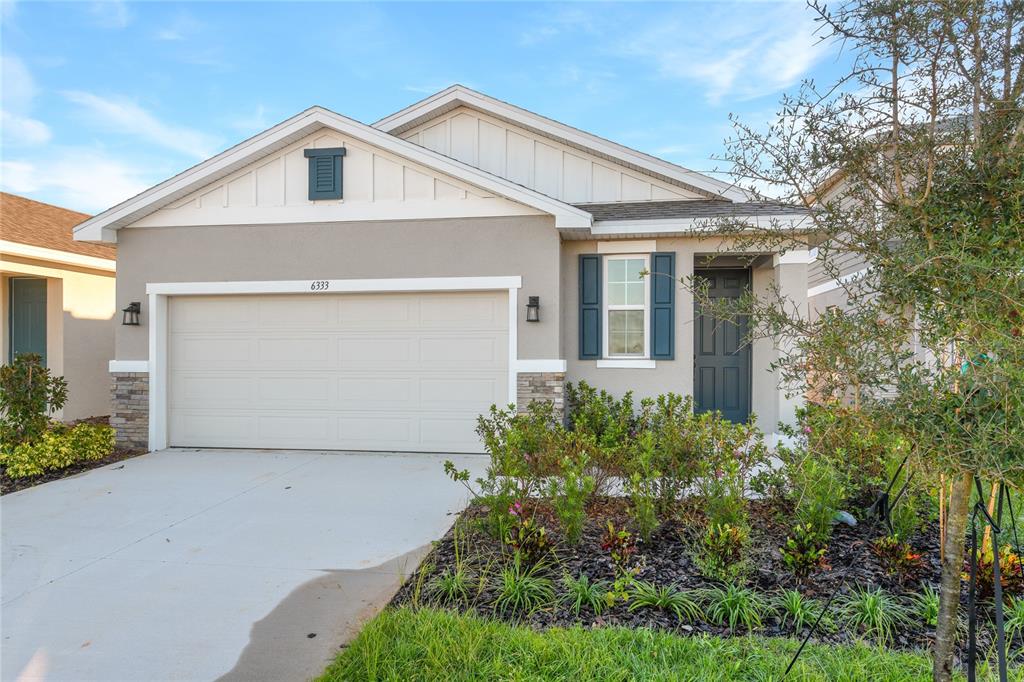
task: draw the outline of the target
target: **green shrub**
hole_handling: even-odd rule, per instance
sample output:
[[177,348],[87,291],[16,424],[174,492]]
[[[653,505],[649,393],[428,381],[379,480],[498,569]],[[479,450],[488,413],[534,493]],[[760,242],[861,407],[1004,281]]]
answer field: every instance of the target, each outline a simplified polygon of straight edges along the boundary
[[591,435],[599,446],[612,449],[626,444],[634,430],[635,420],[632,392],[626,392],[620,400],[603,390],[598,391],[583,380],[577,384],[567,383],[565,391],[568,422],[574,431]]
[[[817,619],[821,613],[821,606],[815,601],[805,597],[796,590],[785,590],[776,601],[776,609],[779,615],[780,626],[785,628],[788,622],[792,624],[794,634],[800,634],[804,627],[812,625]],[[823,617],[819,626],[825,624],[826,618]]]
[[0,450],[6,450],[22,443],[31,443],[39,439],[50,425],[49,415],[63,407],[67,399],[67,385],[63,377],[53,377],[38,354],[23,354],[17,356],[11,364],[0,367]]
[[667,611],[675,615],[678,620],[686,622],[692,622],[698,620],[701,616],[700,606],[684,592],[674,586],[657,586],[650,582],[644,581],[635,581],[631,595],[629,610],[633,611],[642,608],[653,608]]
[[694,560],[698,568],[705,577],[724,582],[736,581],[748,569],[745,557],[747,547],[749,543],[749,530],[744,526],[735,526],[728,524],[713,524],[707,528],[694,555]]
[[827,547],[821,535],[817,533],[811,524],[797,524],[793,529],[792,534],[787,538],[785,546],[780,548],[784,564],[790,569],[798,580],[802,580],[809,576],[812,572],[822,566]]
[[879,538],[873,541],[872,549],[888,572],[903,579],[911,575],[921,568],[922,563],[920,554],[915,552],[909,543],[904,541],[894,535]]
[[63,469],[80,462],[97,461],[109,456],[113,451],[115,436],[114,429],[106,425],[82,423],[74,426],[56,425],[48,431],[43,432],[34,442],[23,442],[2,453],[2,462],[6,468],[7,475],[13,478],[22,478],[42,475],[47,472]]
[[749,632],[761,627],[765,615],[771,610],[766,600],[752,589],[730,583],[722,587],[707,588],[702,593],[706,606],[705,611],[708,619],[719,625],[728,625],[730,632],[735,632],[737,626],[741,626]]
[[[926,625],[934,627],[937,625],[940,599],[939,595],[934,588],[926,584],[923,591],[913,598],[914,607],[918,615]],[[1024,619],[1024,608],[1021,608],[1021,615]],[[1024,607],[1024,600],[1022,600],[1022,607]],[[1009,632],[1008,625],[1007,626],[1007,632]]]
[[560,461],[560,475],[549,477],[548,492],[556,516],[561,524],[568,543],[575,545],[580,541],[586,518],[586,505],[595,490],[594,477],[587,473],[590,462],[590,453],[594,447],[593,437],[585,434],[569,433],[564,441],[564,455]]
[[517,501],[510,508],[509,513],[512,519],[512,523],[504,539],[504,543],[516,556],[520,557],[528,563],[534,564],[542,560],[551,550],[551,544],[546,528],[536,522],[535,517],[526,514],[521,503]]
[[605,595],[608,590],[608,582],[600,580],[592,580],[585,574],[581,573],[576,579],[567,574],[563,576],[563,584],[565,591],[562,601],[578,617],[585,606],[589,608],[594,615],[598,616],[603,612],[606,605]]
[[795,518],[798,524],[810,527],[815,535],[825,542],[831,537],[833,521],[846,496],[846,490],[843,484],[843,477],[839,470],[827,459],[819,459],[805,450],[790,451],[780,447],[780,458],[784,461],[789,482],[791,499]]
[[753,420],[745,424],[735,424],[725,419],[717,411],[696,415],[693,426],[699,434],[698,441],[704,452],[699,472],[694,481],[694,498],[705,514],[709,525],[747,526],[747,508],[752,472],[768,462],[767,448],[764,443],[763,436]]
[[501,571],[496,588],[497,597],[494,603],[496,611],[505,614],[528,614],[553,601],[555,596],[554,590],[550,580],[541,576],[539,565],[524,566],[518,553],[513,558],[512,563]]
[[839,612],[851,629],[858,631],[884,645],[889,644],[896,630],[910,622],[908,610],[897,598],[881,589],[856,588],[840,603]]
[[630,470],[624,484],[626,494],[629,500],[628,511],[632,522],[641,540],[647,543],[659,525],[659,519],[657,514],[658,484],[661,474],[654,466],[654,444],[652,434],[647,432],[636,437],[630,450]]
[[638,421],[640,430],[651,434],[653,441],[653,467],[659,471],[658,492],[659,513],[664,517],[670,515],[680,497],[689,490],[702,469],[707,448],[706,435],[700,427],[701,418],[694,414],[694,405],[692,397],[684,397],[670,392],[655,398],[647,398],[641,401],[641,411]]

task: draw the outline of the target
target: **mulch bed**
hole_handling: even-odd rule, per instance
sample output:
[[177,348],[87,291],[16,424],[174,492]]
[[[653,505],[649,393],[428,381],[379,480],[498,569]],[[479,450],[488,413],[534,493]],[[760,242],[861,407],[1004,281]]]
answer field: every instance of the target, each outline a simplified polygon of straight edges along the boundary
[[[790,530],[776,509],[761,501],[752,501],[749,508],[751,532],[750,570],[745,582],[765,596],[774,596],[784,589],[798,588],[804,596],[825,602],[835,590],[878,586],[904,599],[920,593],[926,583],[937,589],[941,575],[936,524],[926,525],[910,544],[922,557],[915,574],[902,577],[889,573],[872,550],[871,541],[884,534],[878,525],[866,520],[853,527],[837,524],[826,554],[827,566],[800,584],[783,563],[779,550]],[[618,604],[596,617],[585,608],[578,617],[564,606],[554,605],[525,616],[506,616],[491,607],[496,595],[492,580],[485,580],[485,586],[470,607],[476,613],[539,628],[576,625],[587,627],[613,626],[647,627],[687,634],[729,635],[728,629],[708,622],[680,624],[672,614],[647,608],[629,611],[627,604]],[[573,548],[562,542],[557,523],[543,507],[537,508],[537,518],[548,530],[555,547],[547,573],[558,589],[564,572],[574,577],[584,572],[592,579],[613,581],[613,564],[601,545],[601,537],[609,519],[618,527],[630,527],[622,498],[602,498],[590,507],[581,543]],[[693,560],[692,524],[683,520],[661,526],[648,543],[638,547],[643,559],[638,579],[685,589],[712,587],[715,583],[701,575]],[[459,526],[463,561],[469,566],[475,589],[482,574],[493,576],[507,563],[501,543],[482,531],[476,521],[486,513],[476,504],[463,512]],[[429,601],[425,587],[432,577],[455,565],[454,528],[445,535],[393,599],[394,606],[408,603]],[[906,649],[930,646],[935,631],[914,615],[914,625],[896,633],[892,647]],[[791,625],[781,626],[777,617],[769,616],[759,634],[770,636],[802,636],[806,631],[794,632]],[[841,643],[856,640],[858,636],[839,627],[835,633],[815,633],[816,642]],[[988,632],[979,629],[979,644],[987,648]],[[418,572],[429,571],[421,580]]]
[[[6,467],[0,466],[0,495],[4,495],[53,481],[76,475],[80,473],[132,458],[146,453],[146,450],[138,449],[115,449],[111,455],[100,460],[76,463],[64,469],[48,472],[39,476],[14,479],[7,475]],[[72,422],[71,424],[85,423],[104,424],[108,423],[108,417],[95,417]]]

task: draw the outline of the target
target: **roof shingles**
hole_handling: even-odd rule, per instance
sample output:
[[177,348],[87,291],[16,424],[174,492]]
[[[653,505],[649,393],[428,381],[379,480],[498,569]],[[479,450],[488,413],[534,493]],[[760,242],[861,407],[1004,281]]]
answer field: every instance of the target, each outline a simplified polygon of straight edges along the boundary
[[0,192],[0,239],[23,244],[94,257],[112,259],[116,259],[116,247],[77,241],[73,240],[73,227],[89,218],[89,215],[81,213],[7,193]]
[[672,200],[666,201],[627,202],[576,204],[576,206],[591,213],[595,221],[614,221],[647,220],[742,218],[761,216],[803,216],[808,214],[808,209],[800,206],[775,202],[733,202],[722,200]]

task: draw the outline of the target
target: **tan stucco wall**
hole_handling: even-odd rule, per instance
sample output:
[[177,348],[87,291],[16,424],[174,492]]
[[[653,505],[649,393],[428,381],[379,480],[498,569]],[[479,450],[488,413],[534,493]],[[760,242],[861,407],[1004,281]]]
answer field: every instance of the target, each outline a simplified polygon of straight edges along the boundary
[[[559,357],[559,237],[550,216],[352,223],[160,228],[125,228],[118,233],[118,262],[117,305],[124,307],[133,300],[144,303],[140,327],[116,327],[116,358],[120,360],[148,360],[146,283],[175,282],[338,279],[477,276],[522,276],[523,287],[519,292],[518,350],[520,359],[554,359]],[[541,296],[541,323],[525,323],[525,303],[529,295]]]
[[[693,295],[680,284],[676,290],[675,341],[675,360],[657,360],[655,369],[598,368],[596,360],[578,360],[578,255],[598,252],[597,241],[568,241],[563,243],[561,268],[563,321],[562,355],[567,361],[566,381],[575,382],[582,380],[618,395],[631,390],[637,400],[670,391],[691,396],[693,389],[693,354],[694,348]],[[774,432],[779,418],[791,413],[791,407],[779,391],[777,377],[769,368],[778,355],[771,339],[758,339],[751,348],[752,379],[751,408],[764,432]],[[766,293],[773,283],[778,283],[784,294],[796,299],[806,298],[806,264],[774,266],[770,255],[760,259],[752,269],[752,287],[755,292]],[[692,275],[696,258],[701,255],[720,253],[729,249],[730,240],[691,238],[657,238],[655,250],[676,252],[676,277],[680,278]],[[729,265],[718,260],[715,265]]]
[[7,278],[11,276],[32,276],[47,278],[47,362],[53,373],[65,376],[69,389],[68,402],[59,417],[68,420],[110,414],[110,396],[108,364],[114,355],[115,301],[115,273],[61,266],[46,262],[5,256],[0,265],[0,273],[3,277],[3,288],[0,292],[0,316],[3,320],[2,343],[2,358],[6,363],[8,336],[7,324],[9,300]]

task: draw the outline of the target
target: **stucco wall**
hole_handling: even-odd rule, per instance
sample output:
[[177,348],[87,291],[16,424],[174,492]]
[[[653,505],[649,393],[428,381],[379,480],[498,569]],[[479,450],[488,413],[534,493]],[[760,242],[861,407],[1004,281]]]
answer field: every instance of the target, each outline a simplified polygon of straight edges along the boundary
[[[117,327],[116,356],[119,360],[148,360],[148,342],[146,282],[294,280],[474,276],[522,276],[523,286],[519,294],[518,350],[520,359],[550,359],[559,358],[559,237],[550,216],[320,224],[154,228],[127,228],[118,232],[118,267],[117,300],[120,308],[132,301],[144,302],[140,327]],[[529,295],[541,296],[541,323],[525,323],[525,303]]]
[[68,402],[59,417],[68,420],[110,414],[110,401],[108,364],[114,354],[115,307],[115,274],[71,267],[55,267],[45,262],[5,257],[1,269],[5,282],[0,297],[2,304],[0,315],[4,320],[2,358],[6,363],[8,333],[6,328],[8,297],[5,279],[10,276],[31,276],[47,278],[47,363],[54,373],[65,377],[69,387]]

